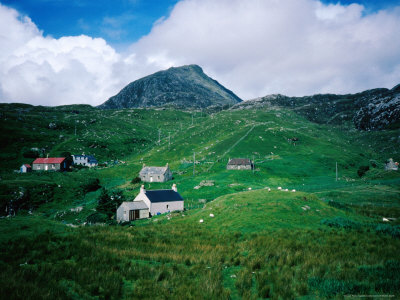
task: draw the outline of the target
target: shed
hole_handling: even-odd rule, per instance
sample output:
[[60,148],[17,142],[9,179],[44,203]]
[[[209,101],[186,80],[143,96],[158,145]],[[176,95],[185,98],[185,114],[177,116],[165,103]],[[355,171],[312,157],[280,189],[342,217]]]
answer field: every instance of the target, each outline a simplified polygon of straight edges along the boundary
[[230,170],[251,170],[254,168],[254,164],[253,163],[250,159],[244,158],[235,158],[233,159],[229,159],[227,166],[227,169]]
[[145,202],[150,211],[151,215],[161,214],[163,213],[175,211],[184,211],[184,200],[180,194],[178,193],[177,188],[174,183],[171,190],[151,190],[147,191],[142,184],[140,192],[134,200],[135,201],[141,201]]
[[133,220],[148,218],[149,216],[149,209],[145,203],[144,201],[132,201],[128,202],[123,202],[119,207],[117,210],[117,220],[118,222],[125,221],[135,221]]
[[28,164],[23,164],[20,168],[20,173],[25,173],[30,172],[32,171],[32,167]]
[[398,162],[394,162],[392,158],[391,158],[386,162],[385,166],[385,170],[390,171],[390,170],[397,171],[398,169],[398,164],[399,166]]
[[62,171],[67,169],[68,167],[65,157],[57,157],[53,158],[37,158],[32,164],[32,170],[37,171],[47,171],[51,170],[56,171]]
[[139,174],[139,176],[143,182],[165,182],[171,180],[172,180],[172,172],[170,171],[168,163],[167,163],[165,167],[161,167],[147,166],[144,164],[142,169]]

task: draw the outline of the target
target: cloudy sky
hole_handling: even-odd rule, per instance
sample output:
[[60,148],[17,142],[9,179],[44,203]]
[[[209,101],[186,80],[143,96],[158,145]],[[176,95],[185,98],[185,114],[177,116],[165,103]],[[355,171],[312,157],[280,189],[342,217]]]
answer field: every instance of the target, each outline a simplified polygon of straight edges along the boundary
[[313,0],[115,0],[0,0],[0,102],[20,102],[44,105],[55,105],[79,103],[99,105],[130,82],[159,70],[187,64],[199,64],[205,72],[245,100],[269,94],[279,93],[292,96],[300,96],[321,93],[352,93],[371,88],[382,87],[391,88],[400,83],[400,0],[375,1],[371,0],[321,1]]

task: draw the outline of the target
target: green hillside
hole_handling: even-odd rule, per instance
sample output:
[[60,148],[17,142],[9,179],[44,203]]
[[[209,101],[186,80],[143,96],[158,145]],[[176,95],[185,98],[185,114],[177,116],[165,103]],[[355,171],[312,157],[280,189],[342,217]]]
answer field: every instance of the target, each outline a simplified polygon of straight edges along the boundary
[[[5,216],[10,203],[19,208],[15,216],[0,219],[1,289],[8,298],[49,298],[121,299],[166,298],[248,299],[339,298],[351,294],[399,294],[400,262],[398,251],[400,244],[400,176],[398,172],[384,172],[384,162],[389,158],[399,161],[399,130],[366,132],[340,126],[316,124],[289,109],[276,107],[216,112],[158,109],[99,110],[88,106],[69,106],[52,108],[2,104],[1,109],[1,148],[0,215]],[[148,165],[170,165],[174,179],[166,183],[145,184],[147,189],[170,188],[174,182],[185,199],[186,211],[134,222],[131,227],[114,225],[110,219],[107,226],[88,226],[87,221],[94,215],[100,193],[96,181],[109,192],[121,190],[126,199],[134,199],[141,183],[132,183],[144,163]],[[21,174],[14,172],[23,163],[32,163],[36,149],[41,149],[36,155],[93,154],[99,161],[99,167],[92,169],[74,169],[70,172]],[[226,166],[228,158],[254,158],[255,171],[227,171]],[[383,218],[392,218],[390,222],[383,222]],[[336,181],[336,162],[339,167]]]

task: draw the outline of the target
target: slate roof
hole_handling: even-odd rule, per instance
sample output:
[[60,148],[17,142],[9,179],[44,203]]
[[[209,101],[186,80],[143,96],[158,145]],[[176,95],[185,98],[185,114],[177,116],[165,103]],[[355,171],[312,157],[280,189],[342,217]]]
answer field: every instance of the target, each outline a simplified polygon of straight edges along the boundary
[[182,200],[184,200],[179,193],[174,191],[175,190],[153,190],[149,191],[146,191],[146,195],[150,201],[154,203],[161,202],[184,201]]
[[244,159],[238,158],[236,159],[231,159],[228,163],[228,165],[250,165],[253,163],[249,160],[251,159]]
[[143,167],[141,171],[140,170],[140,175],[145,174],[149,174],[162,175],[166,172],[168,167],[154,167],[148,166],[150,167]]
[[123,206],[129,210],[137,210],[148,209],[148,208],[144,201],[131,201],[129,202],[124,202],[120,205]]
[[95,162],[96,164],[97,160],[94,156],[90,155],[74,155],[73,155],[75,159],[75,157],[78,158],[87,158],[88,160],[88,162]]
[[61,157],[57,158],[38,158],[31,164],[61,164],[65,159],[64,157]]

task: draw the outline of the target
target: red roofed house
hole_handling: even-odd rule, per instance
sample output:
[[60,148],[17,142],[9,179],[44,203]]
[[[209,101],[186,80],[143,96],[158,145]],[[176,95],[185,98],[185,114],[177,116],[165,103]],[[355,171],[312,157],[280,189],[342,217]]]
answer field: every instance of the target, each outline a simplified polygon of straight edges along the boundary
[[51,170],[56,171],[61,171],[66,170],[68,166],[67,165],[66,158],[62,157],[57,157],[59,158],[37,158],[32,164],[32,169],[35,171],[47,171]]
[[20,173],[25,173],[30,172],[32,171],[32,167],[28,164],[23,164],[20,168]]

